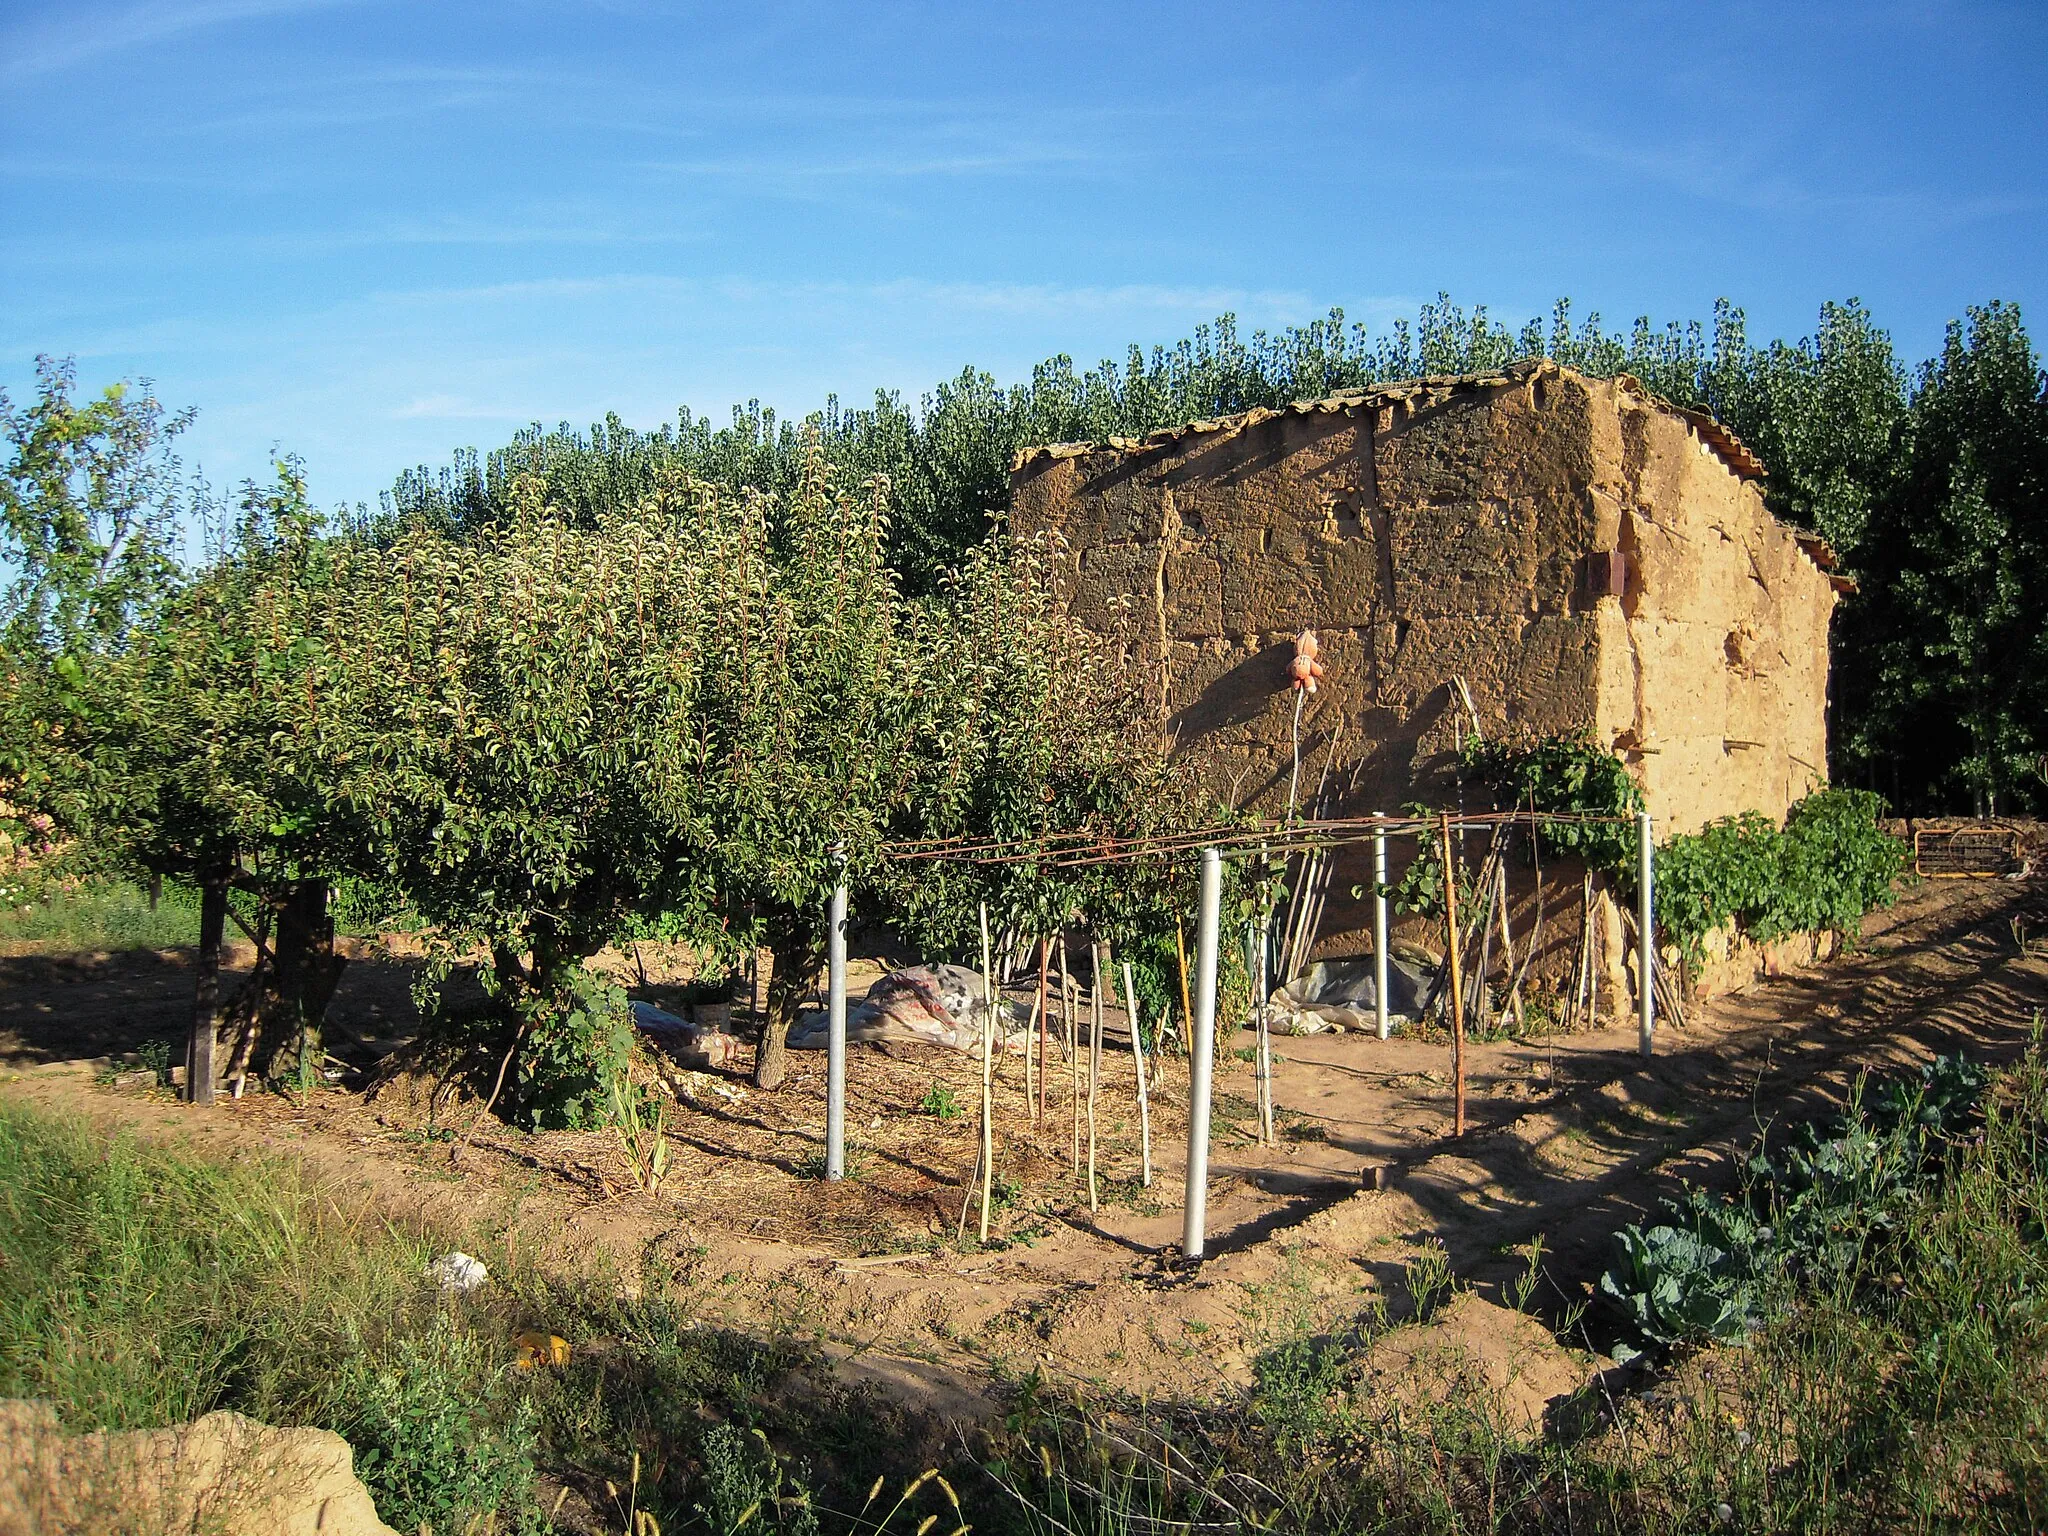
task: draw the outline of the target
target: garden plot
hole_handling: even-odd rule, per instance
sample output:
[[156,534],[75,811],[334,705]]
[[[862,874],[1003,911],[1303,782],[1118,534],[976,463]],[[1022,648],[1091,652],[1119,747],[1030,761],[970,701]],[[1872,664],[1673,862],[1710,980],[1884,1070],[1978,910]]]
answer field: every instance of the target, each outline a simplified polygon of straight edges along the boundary
[[[889,1045],[855,1048],[849,1075],[850,1178],[823,1183],[823,1055],[795,1052],[783,1087],[759,1092],[737,1072],[701,1073],[671,1111],[671,1170],[658,1195],[637,1191],[613,1132],[514,1133],[462,1098],[429,1106],[431,1084],[414,1078],[369,1097],[336,1085],[299,1104],[265,1094],[197,1113],[160,1093],[100,1087],[94,1070],[46,1063],[134,1047],[189,995],[189,975],[177,955],[11,962],[0,1022],[15,1077],[3,1088],[229,1149],[292,1149],[333,1182],[335,1197],[475,1236],[475,1250],[563,1265],[607,1264],[627,1288],[666,1286],[701,1321],[810,1334],[854,1376],[957,1405],[989,1376],[1038,1372],[1135,1392],[1195,1394],[1243,1382],[1280,1338],[1343,1335],[1410,1313],[1448,1273],[1490,1305],[1514,1301],[1558,1324],[1589,1296],[1613,1233],[1688,1180],[1713,1180],[1763,1121],[1818,1110],[1856,1071],[1961,1048],[2003,1060],[2048,1000],[2048,962],[2014,945],[2013,919],[2040,909],[2038,886],[1989,881],[1927,883],[1869,922],[1863,951],[1699,1008],[1641,1064],[1632,1029],[1470,1044],[1471,1130],[1451,1143],[1448,1047],[1431,1038],[1312,1037],[1277,1041],[1277,1146],[1259,1146],[1248,1033],[1219,1041],[1209,1260],[1191,1274],[1176,1265],[1187,1080],[1179,1058],[1161,1057],[1152,1083],[1156,1179],[1142,1186],[1133,1064],[1113,1026],[1097,1113],[1097,1207],[1076,1164],[1071,1073],[1055,1052],[1046,1115],[1034,1123],[1016,1057],[997,1063],[997,1204],[988,1247],[957,1237],[975,1150],[980,1064],[954,1051]],[[367,956],[350,967],[334,1010],[335,1036],[387,1040],[403,1021],[409,962]]]

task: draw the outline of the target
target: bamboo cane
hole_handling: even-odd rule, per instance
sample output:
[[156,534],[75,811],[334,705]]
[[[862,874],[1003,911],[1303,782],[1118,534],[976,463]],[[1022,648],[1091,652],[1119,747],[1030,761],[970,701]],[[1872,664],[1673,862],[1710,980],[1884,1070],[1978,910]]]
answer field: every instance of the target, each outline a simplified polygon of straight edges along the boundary
[[1180,990],[1183,1007],[1184,1041],[1192,1041],[1193,1015],[1191,999],[1184,926],[1183,920],[1176,914],[1176,939]]
[[1048,1003],[1048,969],[1050,946],[1042,935],[1039,939],[1037,1002],[1038,1014],[1037,1045],[1037,1097],[1034,1109],[1034,1125],[1042,1125],[1045,1112],[1048,1020],[1046,1014]]
[[964,1244],[968,1216],[973,1206],[975,1194],[979,1185],[982,1163],[981,1148],[977,1142],[975,1161],[963,1191],[963,1198],[956,1233],[956,1244]]
[[1267,970],[1270,945],[1270,908],[1262,905],[1262,919],[1258,933],[1258,952],[1253,983],[1253,994],[1261,1143],[1270,1147],[1275,1142],[1272,1087],[1270,1018],[1267,1003],[1271,988]]
[[[1604,964],[1606,953],[1605,922],[1589,920],[1589,1016],[1592,1027],[1599,1028],[1603,1021]],[[1606,898],[1604,888],[1598,894],[1603,907]]]
[[1087,1154],[1089,1203],[1091,1212],[1098,1210],[1097,1165],[1097,1106],[1104,1024],[1104,1003],[1102,981],[1107,944],[1098,939],[1091,945],[1091,1026],[1090,1055],[1087,1092]]
[[1592,954],[1592,923],[1591,874],[1589,869],[1582,875],[1582,918],[1575,975],[1572,1008],[1572,1027],[1577,1028],[1585,1024],[1590,1015],[1590,1001]]
[[1041,1028],[1040,1008],[1043,998],[1034,998],[1032,1009],[1026,1025],[1024,1046],[1022,1052],[1024,1071],[1024,1102],[1027,1113],[1031,1112],[1034,1101],[1035,1078],[1031,1040],[1033,1033]]
[[1465,1126],[1464,1012],[1461,982],[1459,952],[1460,946],[1456,904],[1456,876],[1452,861],[1452,838],[1449,812],[1444,812],[1441,821],[1441,835],[1449,949],[1450,980],[1453,1016],[1454,1138],[1463,1137]]
[[1077,1011],[1074,982],[1069,970],[1065,939],[1063,934],[1059,940],[1065,1047],[1069,1067],[1071,1124],[1070,1149],[1070,1171],[1078,1174],[1080,1166],[1080,1066],[1077,1035]]
[[1137,1093],[1141,1124],[1141,1184],[1148,1189],[1152,1181],[1151,1130],[1149,1112],[1149,1091],[1145,1052],[1142,1037],[1142,1023],[1130,964],[1127,960],[1122,966],[1125,1001],[1135,1065]]
[[982,951],[982,977],[984,984],[982,1045],[983,1051],[981,1105],[981,1148],[982,1176],[979,1228],[980,1241],[985,1245],[988,1239],[991,1213],[993,1168],[993,1065],[997,996],[993,984],[989,930],[986,903],[980,905],[980,924]]

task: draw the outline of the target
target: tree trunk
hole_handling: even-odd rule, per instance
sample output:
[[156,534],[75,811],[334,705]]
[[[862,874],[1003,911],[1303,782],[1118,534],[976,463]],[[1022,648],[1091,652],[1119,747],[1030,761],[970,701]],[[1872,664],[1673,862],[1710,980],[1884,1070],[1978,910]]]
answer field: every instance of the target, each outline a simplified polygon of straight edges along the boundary
[[786,1074],[787,1033],[799,1014],[802,999],[815,983],[818,961],[815,945],[806,941],[761,951],[759,964],[770,967],[765,986],[757,985],[757,994],[762,998],[762,1015],[753,1080],[756,1086],[767,1090],[779,1087]]
[[219,1019],[219,971],[227,908],[227,889],[224,877],[203,881],[199,944],[196,968],[194,1011],[189,1032],[186,1065],[186,1098],[196,1105],[212,1105],[215,1095],[215,1049]]
[[270,995],[264,999],[258,1055],[270,1080],[299,1082],[302,1089],[323,1061],[322,1029],[326,1012],[347,961],[334,953],[334,925],[328,909],[329,885],[325,879],[307,879],[289,885],[277,906],[276,936],[273,947],[276,963]]

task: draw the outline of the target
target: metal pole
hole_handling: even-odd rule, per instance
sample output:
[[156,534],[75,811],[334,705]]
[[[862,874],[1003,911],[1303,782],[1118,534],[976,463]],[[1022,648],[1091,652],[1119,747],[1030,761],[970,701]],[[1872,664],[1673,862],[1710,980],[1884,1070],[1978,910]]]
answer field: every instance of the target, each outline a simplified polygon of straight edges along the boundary
[[1183,1257],[1199,1261],[1204,1251],[1207,1171],[1220,940],[1221,860],[1216,848],[1204,848],[1201,853],[1200,905],[1198,919],[1197,970],[1192,1039],[1190,1043],[1188,1148],[1184,1205]]
[[836,882],[828,905],[828,1028],[826,1136],[826,1180],[838,1181],[844,1178],[844,1156],[847,1002],[846,983],[848,894],[843,849],[835,849]]
[[1639,814],[1639,906],[1638,910],[1639,968],[1639,1051],[1643,1059],[1651,1058],[1653,1051],[1655,1020],[1654,848],[1651,814],[1646,810]]
[[1373,838],[1375,985],[1378,1039],[1385,1041],[1390,1035],[1388,994],[1389,990],[1387,866],[1386,836],[1383,825],[1384,814],[1376,811]]

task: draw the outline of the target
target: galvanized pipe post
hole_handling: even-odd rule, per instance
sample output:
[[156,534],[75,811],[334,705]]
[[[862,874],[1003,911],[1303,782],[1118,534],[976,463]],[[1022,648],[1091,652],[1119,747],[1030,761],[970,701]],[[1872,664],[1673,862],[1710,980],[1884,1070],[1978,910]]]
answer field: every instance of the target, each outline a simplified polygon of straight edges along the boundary
[[1373,840],[1374,920],[1376,1018],[1378,1038],[1385,1042],[1390,1036],[1388,994],[1389,990],[1387,864],[1386,836],[1383,824],[1385,814],[1375,811]]
[[1638,971],[1639,989],[1639,1054],[1646,1059],[1652,1057],[1655,1025],[1655,974],[1656,952],[1654,925],[1654,846],[1651,814],[1646,810],[1639,813]]
[[844,846],[834,848],[835,883],[828,907],[828,1022],[826,1137],[826,1177],[829,1182],[844,1179],[847,998],[847,941],[848,895]]
[[1197,977],[1189,1074],[1189,1119],[1182,1250],[1184,1258],[1198,1261],[1204,1253],[1207,1173],[1220,940],[1221,858],[1216,848],[1204,848],[1201,853],[1200,903],[1198,920]]

